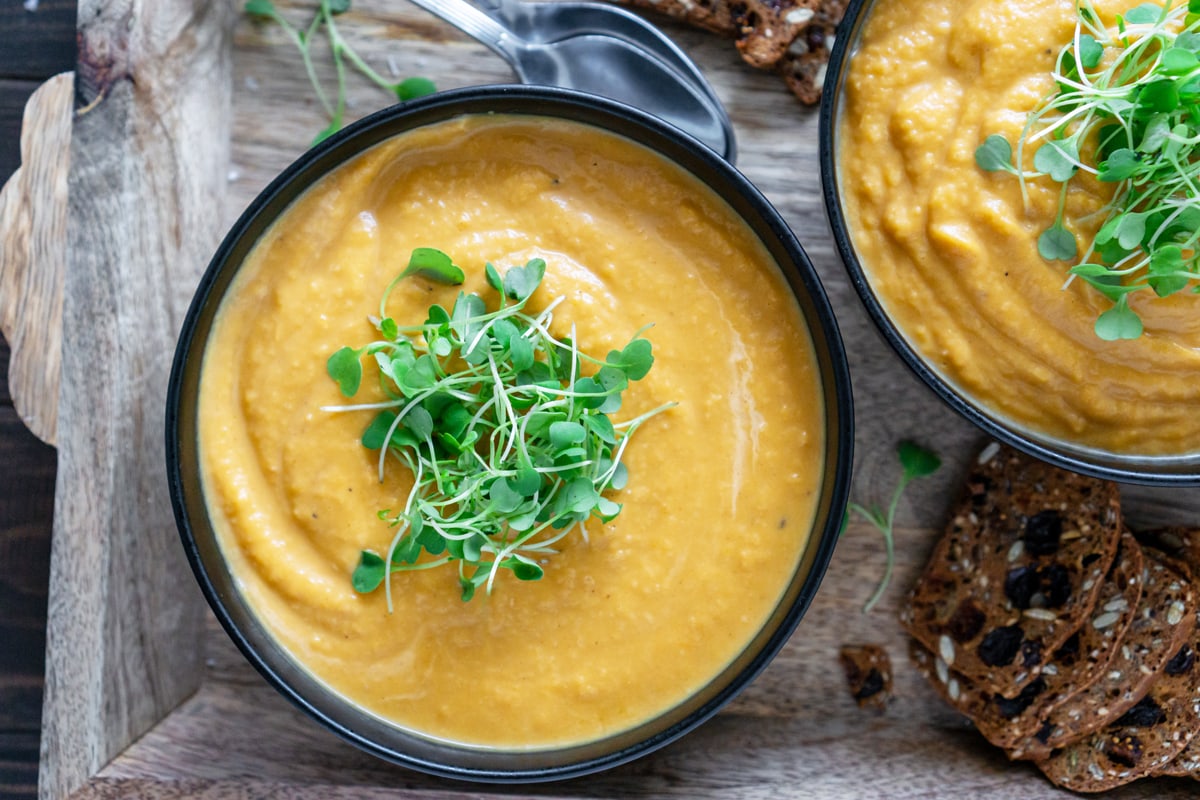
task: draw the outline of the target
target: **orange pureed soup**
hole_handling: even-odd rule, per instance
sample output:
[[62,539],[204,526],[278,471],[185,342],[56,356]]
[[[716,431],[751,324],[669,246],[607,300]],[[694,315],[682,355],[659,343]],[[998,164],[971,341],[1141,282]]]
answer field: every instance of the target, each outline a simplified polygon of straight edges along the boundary
[[[876,0],[849,65],[837,141],[842,201],[856,251],[872,288],[905,338],[949,381],[994,414],[1059,440],[1115,453],[1153,455],[1200,453],[1200,296],[1187,291],[1162,299],[1141,291],[1131,301],[1146,325],[1139,339],[1107,342],[1095,336],[1094,322],[1113,303],[1079,279],[1066,286],[1068,262],[1043,260],[1038,251],[1038,236],[1056,219],[1061,185],[1046,178],[1030,179],[1026,205],[1017,179],[1004,172],[984,173],[975,162],[975,150],[993,133],[1017,143],[1030,113],[1055,88],[1051,74],[1060,51],[1074,36],[1075,2],[1068,0]],[[1065,197],[1065,225],[1076,234],[1082,254],[1101,223],[1114,186],[1079,177]],[[1095,0],[1094,6],[1107,25],[1143,0]],[[1030,171],[1035,147],[1024,150]]]
[[[640,145],[583,124],[527,117],[469,116],[404,133],[338,168],[300,198],[267,233],[242,266],[219,311],[202,365],[199,436],[205,496],[222,548],[241,591],[271,633],[303,667],[355,704],[405,729],[466,745],[536,749],[592,740],[632,727],[677,704],[717,675],[750,642],[779,602],[808,539],[823,473],[824,411],[811,341],[795,299],[763,246],[722,200],[689,174]],[[393,533],[376,512],[403,506],[413,475],[392,458],[380,483],[376,453],[359,442],[373,411],[334,413],[321,408],[346,402],[324,369],[332,351],[378,338],[367,318],[413,248],[429,246],[449,252],[468,274],[463,288],[406,278],[391,294],[387,312],[402,325],[423,323],[430,303],[451,307],[460,289],[492,297],[482,278],[485,261],[504,269],[538,256],[547,262],[546,278],[529,306],[536,311],[561,294],[552,331],[562,338],[573,323],[581,350],[602,354],[621,347],[647,323],[657,359],[649,375],[626,391],[617,419],[627,419],[674,399],[680,404],[640,427],[624,454],[630,484],[611,496],[624,510],[607,525],[591,520],[587,541],[574,532],[546,562],[542,580],[522,583],[502,570],[492,593],[464,603],[453,566],[394,575],[390,615],[382,591],[357,595],[349,580],[363,548],[385,553]]]

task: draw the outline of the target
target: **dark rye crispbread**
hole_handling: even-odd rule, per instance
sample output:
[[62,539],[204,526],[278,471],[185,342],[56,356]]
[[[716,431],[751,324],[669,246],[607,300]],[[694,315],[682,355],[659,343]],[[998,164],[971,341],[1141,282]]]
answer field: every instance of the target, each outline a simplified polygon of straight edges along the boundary
[[839,652],[839,660],[844,672],[850,693],[859,707],[883,711],[891,700],[893,681],[890,660],[885,650],[877,645],[843,645]]
[[805,104],[815,104],[819,99],[835,31],[844,14],[847,0],[614,0],[622,3],[660,13],[694,26],[733,38],[743,60],[755,68],[779,73],[796,96]]
[[1194,628],[1191,641],[1173,655],[1168,663],[1174,666],[1159,675],[1148,693],[1111,725],[1089,735],[1077,742],[1055,750],[1048,758],[1034,762],[1052,782],[1077,792],[1098,792],[1114,788],[1154,773],[1176,758],[1189,745],[1200,727],[1200,670],[1190,656],[1200,645]]
[[[965,677],[956,674],[938,657],[930,653],[915,659],[922,671],[929,672],[926,663],[933,665],[930,679],[946,700],[960,710],[992,744],[1006,749],[1036,734],[1042,727],[1045,716],[1056,707],[1100,678],[1117,652],[1117,645],[1137,613],[1142,594],[1144,560],[1140,546],[1131,534],[1125,533],[1112,570],[1106,578],[1099,599],[1091,616],[1047,661],[1040,676],[1012,696],[982,690]],[[956,680],[953,692],[949,682],[952,676]]]
[[804,103],[811,105],[819,102],[826,73],[826,69],[835,40],[837,27],[843,17],[846,4],[843,0],[826,0],[818,6],[816,15],[802,35],[793,40],[777,67],[791,92]]
[[[1200,529],[1180,528],[1176,527],[1151,531],[1143,535],[1146,540],[1181,562],[1189,571],[1194,583],[1200,575]],[[1154,775],[1181,777],[1189,777],[1200,781],[1200,735],[1197,735],[1177,757],[1152,773]],[[1195,669],[1195,662],[1198,656],[1194,650],[1180,653],[1177,661],[1172,665],[1175,670]],[[1200,628],[1200,603],[1197,605],[1197,627]]]
[[1124,714],[1148,693],[1171,659],[1188,645],[1196,624],[1197,595],[1192,585],[1180,574],[1161,562],[1153,550],[1144,550],[1143,593],[1137,612],[1109,664],[1099,679],[1083,690],[1069,697],[1046,715],[1042,725],[1034,734],[1014,743],[1008,750],[1011,759],[1045,760],[1054,751],[1093,733]]
[[1090,616],[1117,551],[1122,529],[1117,485],[1070,473],[1036,460],[1007,447],[991,443],[978,457],[966,481],[966,492],[953,511],[950,522],[901,612],[901,623],[915,639],[982,690],[1013,697],[1038,677],[1047,658],[1070,638]]

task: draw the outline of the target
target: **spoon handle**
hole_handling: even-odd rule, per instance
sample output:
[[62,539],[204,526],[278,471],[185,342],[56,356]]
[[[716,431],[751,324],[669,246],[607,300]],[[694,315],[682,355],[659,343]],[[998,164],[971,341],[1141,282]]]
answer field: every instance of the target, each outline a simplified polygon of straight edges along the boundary
[[450,23],[490,48],[511,64],[515,64],[514,47],[519,47],[524,44],[515,34],[501,23],[465,0],[412,0],[415,4]]

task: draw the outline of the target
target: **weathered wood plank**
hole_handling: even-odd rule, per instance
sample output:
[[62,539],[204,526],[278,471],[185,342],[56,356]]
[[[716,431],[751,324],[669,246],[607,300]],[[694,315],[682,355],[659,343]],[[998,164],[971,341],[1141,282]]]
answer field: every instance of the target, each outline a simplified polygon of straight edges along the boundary
[[[901,506],[896,577],[882,604],[870,615],[860,612],[885,562],[877,532],[856,521],[844,535],[819,596],[792,641],[759,679],[724,712],[695,733],[647,759],[584,781],[546,786],[470,791],[467,796],[608,797],[949,797],[1042,798],[1070,796],[1051,787],[1029,765],[1011,765],[945,708],[908,664],[905,639],[895,619],[897,604],[922,564],[955,494],[962,470],[982,443],[978,431],[944,407],[904,368],[874,331],[833,252],[818,189],[816,117],[789,97],[774,77],[745,69],[726,42],[674,29],[707,73],[732,113],[739,136],[739,166],[772,200],[804,242],[829,292],[850,352],[858,407],[856,499],[883,501],[898,475],[893,446],[901,439],[913,438],[941,452],[947,465],[937,476],[914,484]],[[370,796],[385,789],[421,796],[459,786],[388,766],[351,748],[308,722],[254,673],[217,628],[210,626],[208,674],[202,691],[104,769],[91,791],[195,791],[204,796],[328,796],[340,790]],[[227,220],[238,213],[258,189],[300,152],[323,123],[314,104],[296,100],[310,96],[299,61],[274,28],[242,24],[235,49],[235,133]],[[507,67],[488,51],[410,7],[361,0],[341,29],[374,65],[396,64],[398,75],[422,73],[444,87],[508,80]],[[896,701],[882,717],[859,710],[849,697],[837,664],[838,647],[851,641],[884,644],[896,669]],[[1130,504],[1133,517],[1147,518],[1196,510],[1196,497],[1177,492],[1147,496]],[[1159,780],[1115,793],[1118,798],[1189,797],[1190,785]],[[372,87],[352,82],[351,108],[362,114],[386,102]]]
[[201,602],[179,548],[163,479],[162,416],[170,350],[182,316],[169,287],[194,281],[217,238],[219,221],[213,211],[222,193],[228,156],[229,2],[174,0],[105,2],[88,0],[80,5],[80,95],[85,108],[77,115],[71,145],[69,260],[64,292],[64,319],[88,322],[70,326],[63,350],[62,429],[50,586],[47,672],[40,787],[43,798],[65,797],[194,690],[200,679]]
[[55,441],[58,411],[62,318],[62,291],[66,254],[67,185],[72,114],[73,74],[65,73],[48,80],[34,92],[24,110],[20,143],[22,164],[0,190],[0,328],[12,348],[7,374],[7,385],[18,413],[33,433],[51,445]]

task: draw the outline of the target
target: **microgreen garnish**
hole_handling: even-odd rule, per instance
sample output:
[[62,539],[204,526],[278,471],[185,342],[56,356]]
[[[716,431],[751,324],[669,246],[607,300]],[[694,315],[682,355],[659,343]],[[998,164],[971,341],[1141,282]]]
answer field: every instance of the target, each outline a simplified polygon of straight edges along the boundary
[[882,597],[890,581],[894,566],[894,522],[899,500],[908,484],[914,479],[932,475],[941,467],[941,460],[936,454],[907,440],[898,445],[897,452],[902,471],[900,479],[885,510],[877,506],[869,508],[854,502],[848,503],[845,520],[847,524],[852,513],[856,513],[876,527],[883,536],[886,553],[886,564],[884,573],[873,594],[863,608],[864,613],[872,610]]
[[[329,125],[315,136],[314,145],[341,129],[344,123],[346,104],[346,63],[350,65],[393,97],[404,101],[436,92],[434,84],[426,78],[412,77],[397,82],[389,81],[372,68],[347,42],[337,27],[334,18],[350,10],[352,0],[320,0],[312,21],[304,28],[297,28],[281,15],[270,0],[247,0],[244,7],[245,13],[256,18],[277,23],[300,52],[307,76],[322,107],[330,120]],[[325,30],[337,77],[337,94],[335,100],[331,100],[318,78],[312,56],[311,45],[323,26]]]
[[[1077,0],[1074,40],[1059,53],[1053,74],[1057,89],[1030,114],[1014,153],[1007,139],[990,134],[974,153],[978,166],[985,171],[1004,171],[1016,175],[1026,198],[1026,181],[1045,176],[1062,184],[1056,220],[1038,239],[1038,250],[1043,259],[1073,262],[1068,279],[1081,278],[1114,303],[1095,320],[1095,333],[1104,340],[1133,339],[1143,334],[1143,322],[1129,304],[1129,295],[1146,289],[1163,298],[1190,287],[1200,294],[1200,70],[1200,0],[1190,0],[1184,5],[1145,3],[1117,16],[1114,28],[1103,27],[1091,0]],[[1081,258],[1074,235],[1065,227],[1063,212],[1068,183],[1081,171],[1116,186],[1101,226]],[[1022,170],[1024,150],[1035,146],[1032,171]]]
[[384,401],[326,408],[330,411],[375,410],[362,436],[363,447],[379,451],[379,476],[382,481],[388,454],[409,469],[415,481],[401,511],[382,510],[378,517],[396,530],[384,556],[365,549],[351,579],[355,591],[368,594],[383,585],[392,610],[390,574],[457,564],[462,599],[468,602],[482,585],[490,593],[500,570],[510,570],[518,580],[538,580],[555,545],[575,529],[586,542],[588,520],[612,521],[622,506],[605,494],[625,487],[629,474],[621,458],[635,430],[676,403],[668,403],[618,423],[608,417],[621,408],[623,391],[646,375],[654,362],[651,344],[639,330],[627,345],[599,360],[580,350],[574,334],[561,340],[549,333],[554,309],[565,299],[559,296],[537,313],[526,312],[526,304],[541,283],[547,266],[540,258],[502,273],[490,263],[484,268],[488,283],[500,298],[492,311],[478,294],[460,292],[451,310],[433,304],[423,324],[401,326],[385,314],[388,295],[402,278],[413,273],[449,283],[461,283],[464,276],[449,256],[431,248],[416,249],[406,270],[385,290],[376,327],[383,338],[359,348],[342,347],[327,360],[327,372],[347,398],[357,393],[362,377],[362,357],[368,356],[386,397]]

